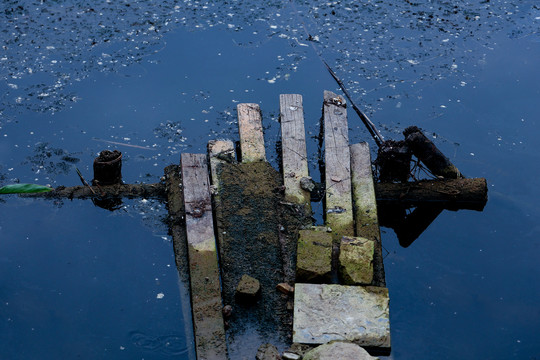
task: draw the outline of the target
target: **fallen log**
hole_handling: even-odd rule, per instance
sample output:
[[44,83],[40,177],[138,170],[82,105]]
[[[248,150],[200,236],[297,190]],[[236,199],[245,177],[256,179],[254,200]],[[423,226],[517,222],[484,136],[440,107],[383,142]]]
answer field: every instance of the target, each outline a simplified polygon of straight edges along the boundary
[[81,199],[88,198],[93,198],[97,199],[104,198],[120,198],[124,197],[131,198],[141,197],[146,198],[166,198],[165,185],[161,183],[154,183],[152,184],[120,184],[100,186],[94,186],[90,187],[86,186],[77,186],[71,187],[59,186],[52,191],[44,193],[26,194],[22,194],[19,196],[26,197],[55,198]]
[[482,178],[463,179],[458,179],[425,180],[405,183],[375,183],[375,190],[377,202],[385,205],[398,203],[404,205],[439,204],[446,208],[453,209],[453,208],[477,210],[479,211],[483,209],[487,201],[487,184],[486,179]]

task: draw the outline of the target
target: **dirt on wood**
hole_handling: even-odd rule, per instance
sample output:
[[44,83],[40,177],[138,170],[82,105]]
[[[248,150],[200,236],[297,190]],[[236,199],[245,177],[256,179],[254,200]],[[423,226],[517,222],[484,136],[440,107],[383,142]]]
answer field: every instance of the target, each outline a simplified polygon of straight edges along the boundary
[[[283,189],[280,174],[264,161],[239,164],[222,164],[218,171],[220,181],[216,207],[218,233],[220,249],[224,303],[233,307],[233,314],[228,320],[228,333],[229,343],[237,342],[246,330],[255,331],[259,336],[275,339],[277,335],[283,345],[290,343],[289,337],[292,332],[292,310],[287,308],[287,303],[293,298],[277,291],[276,286],[283,281],[294,285],[294,273],[296,253],[297,230],[310,220],[304,217],[303,208],[283,202]],[[235,289],[244,273],[260,281],[261,287],[261,296],[250,304],[236,302]],[[246,348],[241,351],[246,354],[251,352]]]

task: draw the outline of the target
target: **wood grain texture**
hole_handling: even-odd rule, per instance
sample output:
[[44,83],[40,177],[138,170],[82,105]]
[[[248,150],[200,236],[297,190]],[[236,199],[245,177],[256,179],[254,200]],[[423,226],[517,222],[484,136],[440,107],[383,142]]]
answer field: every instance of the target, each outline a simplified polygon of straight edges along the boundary
[[186,224],[192,305],[197,356],[198,359],[227,359],[226,342],[222,309],[221,290],[216,243],[214,234],[213,219],[210,195],[208,170],[205,154],[182,154],[181,159],[182,178],[184,189],[184,202],[186,217]]
[[324,98],[323,112],[324,122],[325,162],[325,174],[326,194],[325,198],[326,210],[326,224],[331,227],[335,235],[348,236],[354,236],[353,212],[351,192],[350,161],[350,156],[348,130],[346,102],[344,98],[329,91],[324,91]]
[[300,180],[304,177],[309,177],[303,110],[303,100],[301,95],[297,94],[280,94],[280,117],[282,137],[282,153],[283,175],[285,190],[285,200],[289,202],[305,205],[308,212],[311,208],[310,203],[310,193],[300,187]]
[[371,165],[371,158],[369,146],[366,142],[350,145],[351,156],[352,193],[353,195],[355,226],[356,236],[366,238],[374,241],[373,268],[373,285],[378,286],[385,286],[385,277],[382,252],[382,246],[378,218],[374,184]]
[[239,127],[240,143],[242,162],[266,161],[266,157],[264,143],[261,112],[258,104],[250,103],[242,103],[237,105],[238,121]]

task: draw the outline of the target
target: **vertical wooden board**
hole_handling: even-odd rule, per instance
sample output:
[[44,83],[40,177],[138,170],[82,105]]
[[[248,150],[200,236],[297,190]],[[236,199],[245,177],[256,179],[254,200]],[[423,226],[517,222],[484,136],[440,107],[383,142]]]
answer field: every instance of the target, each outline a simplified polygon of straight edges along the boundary
[[240,143],[242,162],[266,161],[261,113],[259,105],[252,103],[242,103],[237,105],[238,120],[239,126]]
[[218,261],[214,234],[212,210],[210,196],[208,171],[205,154],[182,154],[181,159],[182,176],[184,188],[184,200],[186,216],[186,229],[188,245],[192,307],[197,355],[197,359],[227,359],[226,342],[222,310],[221,290]]
[[354,144],[350,146],[351,156],[351,163],[352,185],[353,194],[355,225],[356,235],[362,237],[373,240],[375,243],[373,261],[374,275],[373,284],[377,286],[385,286],[385,278],[382,254],[382,246],[377,212],[377,208],[371,162],[369,144],[365,143]]
[[325,198],[326,208],[326,224],[331,227],[335,237],[338,241],[341,236],[354,236],[353,210],[351,192],[350,163],[350,157],[346,102],[344,98],[329,91],[325,91],[323,107],[325,152],[325,174],[326,194]]
[[307,211],[311,211],[310,200],[310,193],[300,187],[300,180],[304,177],[309,177],[303,111],[302,96],[298,94],[280,94],[280,117],[282,137],[282,152],[283,174],[285,189],[285,200],[291,202],[306,205]]

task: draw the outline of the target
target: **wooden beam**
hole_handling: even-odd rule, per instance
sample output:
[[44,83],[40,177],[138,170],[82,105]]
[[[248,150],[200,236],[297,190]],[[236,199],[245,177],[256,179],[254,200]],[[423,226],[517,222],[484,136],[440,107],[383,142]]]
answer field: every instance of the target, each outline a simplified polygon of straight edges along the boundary
[[227,351],[223,317],[222,312],[221,287],[216,244],[214,233],[212,209],[210,195],[208,171],[205,154],[188,154],[184,153],[181,157],[182,176],[184,188],[184,201],[186,217],[186,230],[187,234],[192,306],[197,356],[198,359],[227,359]]
[[241,154],[242,162],[266,161],[262,123],[261,112],[258,104],[250,103],[242,103],[237,105],[238,120],[239,128]]
[[283,174],[285,189],[285,201],[304,205],[309,214],[311,211],[310,196],[309,192],[301,188],[300,181],[303,177],[309,177],[303,111],[302,96],[297,94],[280,94],[280,117],[282,137],[282,152]]
[[352,191],[353,197],[356,236],[366,238],[374,241],[373,266],[373,285],[380,286],[385,286],[385,277],[382,252],[382,246],[377,212],[377,208],[373,178],[371,164],[371,159],[369,145],[365,143],[354,144],[350,146],[351,156]]
[[325,91],[323,108],[324,126],[325,158],[325,181],[326,191],[325,202],[326,224],[331,227],[335,240],[339,240],[341,236],[354,236],[353,210],[351,193],[350,162],[350,156],[348,130],[346,102],[344,98],[329,91]]

